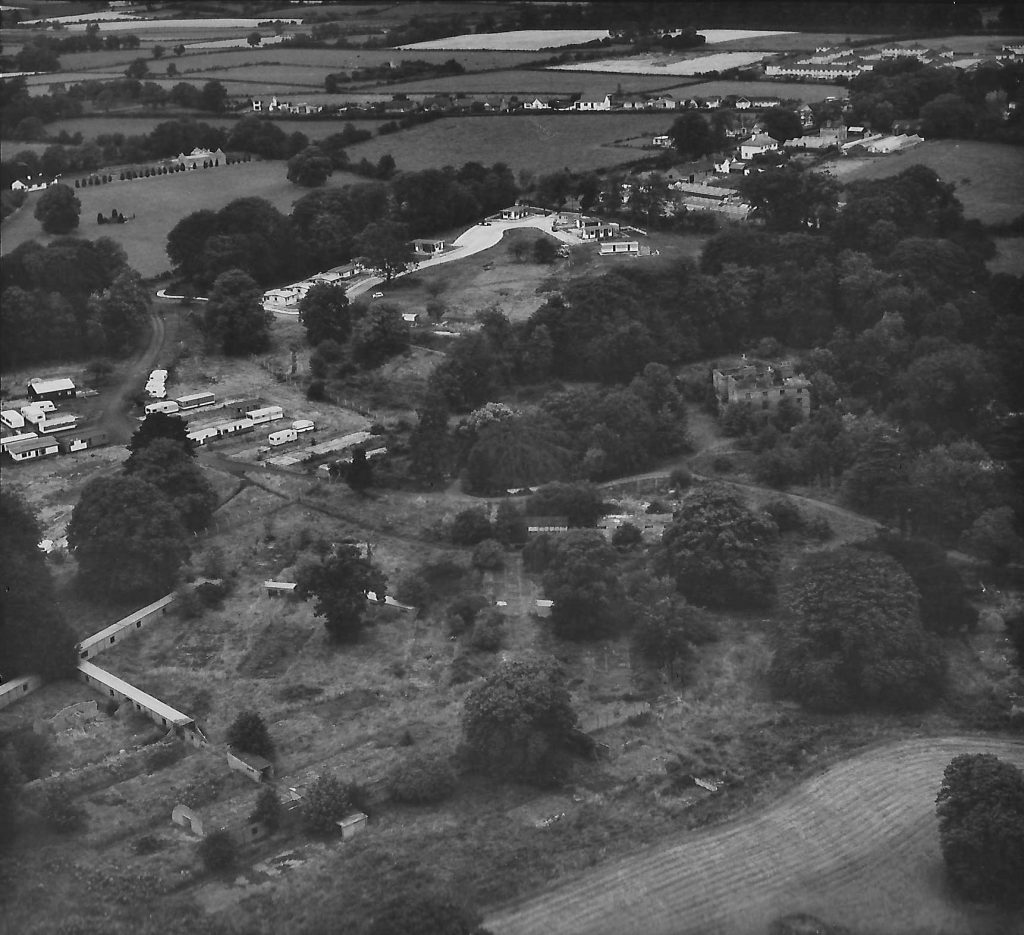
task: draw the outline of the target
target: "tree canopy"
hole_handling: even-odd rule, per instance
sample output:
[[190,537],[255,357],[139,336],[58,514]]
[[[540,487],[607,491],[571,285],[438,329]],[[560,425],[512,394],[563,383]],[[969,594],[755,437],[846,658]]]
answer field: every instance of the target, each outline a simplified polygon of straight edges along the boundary
[[509,661],[503,664],[467,695],[463,703],[462,733],[469,761],[476,769],[495,777],[545,785],[561,780],[565,774],[568,739],[578,722],[560,671],[550,662]]
[[167,498],[178,513],[185,528],[194,533],[206,528],[217,504],[216,493],[204,476],[202,468],[193,460],[194,455],[177,441],[169,438],[158,438],[132,452],[124,466],[124,473],[153,485]]
[[719,127],[704,116],[693,111],[686,111],[675,119],[668,133],[679,155],[686,159],[696,159],[719,151],[724,148],[726,140]]
[[1024,905],[1024,890],[1019,883],[1024,877],[1024,773],[1014,765],[990,754],[963,754],[954,758],[945,769],[942,784],[936,800],[940,842],[949,881],[958,894],[969,900],[990,902],[1013,907]]
[[690,601],[708,607],[764,608],[770,605],[775,595],[778,529],[768,516],[750,511],[735,493],[720,485],[711,485],[694,491],[684,501],[662,538],[666,571],[675,578],[678,590]]
[[288,180],[301,186],[312,188],[322,186],[333,171],[333,166],[330,158],[319,146],[313,145],[304,149],[290,158],[287,164],[287,176]]
[[56,183],[48,187],[39,198],[35,206],[34,215],[40,222],[45,232],[53,234],[67,234],[78,227],[81,208],[81,203],[71,187],[62,183]]
[[575,530],[557,539],[543,578],[545,597],[553,601],[550,620],[554,631],[565,639],[595,639],[607,636],[624,628],[627,618],[625,596],[617,574],[618,555],[601,533],[595,530]]
[[325,340],[332,340],[341,345],[346,343],[351,333],[353,321],[351,308],[344,287],[327,283],[315,283],[300,300],[298,306],[299,318],[305,329],[309,346],[315,347]]
[[206,306],[205,317],[208,336],[219,345],[223,353],[228,356],[241,356],[265,352],[270,346],[270,331],[273,321],[273,315],[262,308],[263,291],[252,277],[239,268],[220,274],[214,283]]
[[911,709],[926,706],[940,693],[944,665],[938,646],[924,633],[919,616],[919,596],[912,580],[893,558],[847,548],[803,555],[791,575],[783,596],[787,613],[778,627],[769,677],[778,692],[818,711],[844,711],[864,707]]
[[403,320],[401,311],[398,307],[388,304],[381,304],[373,307],[357,322],[352,333],[351,343],[352,359],[367,370],[376,367],[408,348],[410,341],[410,332],[408,324]]
[[246,710],[239,713],[232,722],[227,731],[227,743],[232,747],[243,753],[249,753],[264,757],[272,757],[274,746],[266,722],[258,712],[251,710]]
[[356,238],[355,246],[361,255],[365,257],[371,266],[383,273],[386,280],[390,281],[396,273],[403,271],[413,260],[413,249],[409,239],[408,229],[403,223],[392,221],[380,221],[368,224]]
[[314,615],[324,618],[324,624],[330,638],[337,642],[349,642],[357,640],[363,628],[367,608],[366,591],[372,591],[381,596],[385,593],[386,579],[379,569],[361,555],[355,547],[340,544],[320,561],[312,561],[302,564],[296,577],[299,595],[305,598],[315,598]]

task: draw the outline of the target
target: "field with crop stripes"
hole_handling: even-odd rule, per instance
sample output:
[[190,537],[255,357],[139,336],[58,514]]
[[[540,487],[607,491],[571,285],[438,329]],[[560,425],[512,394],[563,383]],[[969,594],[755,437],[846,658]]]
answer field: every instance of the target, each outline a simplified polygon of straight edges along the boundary
[[947,763],[959,753],[993,753],[1024,768],[1024,743],[989,738],[923,738],[887,745],[839,763],[801,786],[766,810],[726,826],[689,834],[671,847],[661,846],[565,882],[546,894],[504,909],[484,923],[496,935],[630,935],[764,935],[772,918],[793,913],[808,913],[856,932],[988,935],[1024,930],[1024,913],[1006,914],[981,910],[951,899],[946,891],[933,804]]

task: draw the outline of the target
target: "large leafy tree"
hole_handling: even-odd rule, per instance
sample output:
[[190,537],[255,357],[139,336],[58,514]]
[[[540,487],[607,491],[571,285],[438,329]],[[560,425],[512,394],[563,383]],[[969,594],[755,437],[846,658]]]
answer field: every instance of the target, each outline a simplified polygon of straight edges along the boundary
[[270,330],[274,317],[262,308],[262,290],[251,276],[239,269],[232,269],[217,277],[207,303],[205,317],[207,332],[227,356],[241,356],[265,352],[270,345]]
[[324,618],[324,624],[330,638],[337,642],[352,642],[358,638],[363,628],[367,605],[366,592],[371,591],[383,596],[387,580],[380,570],[351,546],[340,545],[320,561],[307,563],[301,566],[297,575],[298,593],[304,598],[314,597],[314,615]]
[[537,414],[517,414],[511,418],[490,423],[483,428],[466,456],[465,486],[467,490],[477,494],[500,494],[511,488],[530,486],[568,476],[572,455],[567,437],[551,420]]
[[130,453],[129,464],[132,456],[139,455],[144,449],[160,440],[169,440],[191,457],[195,459],[195,445],[188,437],[187,423],[179,416],[156,412],[147,415],[133,435],[127,447]]
[[469,760],[476,769],[495,777],[542,784],[554,783],[564,776],[568,741],[578,723],[561,671],[551,662],[510,661],[503,664],[467,695],[463,704],[462,732]]
[[53,597],[53,583],[43,555],[37,546],[42,534],[34,515],[21,497],[8,491],[0,491],[0,565],[3,569],[3,587],[0,591],[0,675],[7,679],[30,674],[50,678],[61,677],[74,671],[74,636],[64,620]]
[[355,240],[355,247],[371,266],[382,272],[386,280],[390,281],[396,273],[403,271],[413,259],[413,249],[408,237],[408,231],[404,224],[392,221],[374,221],[365,227]]
[[67,234],[78,227],[81,208],[81,204],[73,189],[61,182],[48,187],[39,198],[34,211],[35,218],[40,221],[44,231],[53,234]]
[[135,340],[145,328],[149,306],[149,296],[140,276],[135,270],[127,269],[115,278],[110,287],[92,301],[91,311],[102,327],[107,343],[107,352],[119,356],[134,345]]
[[554,482],[543,486],[528,498],[526,505],[527,513],[539,516],[565,516],[572,527],[592,527],[604,511],[603,504],[599,489],[592,484],[585,482],[568,483]]
[[956,891],[965,898],[1017,907],[1024,904],[1024,888],[1020,885],[1024,876],[1024,773],[1014,765],[989,754],[963,754],[954,758],[945,769],[942,784],[936,800],[940,842],[949,880]]
[[333,171],[333,166],[330,157],[317,146],[313,145],[304,149],[290,158],[287,163],[288,169],[287,176],[288,180],[301,186],[312,188],[322,186]]
[[801,136],[802,132],[802,126],[800,118],[794,111],[783,108],[773,108],[764,112],[760,119],[766,133],[774,139],[781,143]]
[[410,474],[427,487],[434,487],[443,482],[448,466],[451,462],[448,431],[448,409],[444,399],[438,394],[430,394],[418,414],[418,421],[410,436],[409,442],[410,458]]
[[741,180],[740,191],[769,229],[780,231],[793,231],[830,222],[835,216],[840,188],[838,182],[828,175],[802,170],[792,165],[746,176]]
[[269,758],[273,753],[274,746],[264,719],[258,712],[251,710],[246,710],[239,713],[229,727],[227,733],[227,743],[239,751]]
[[85,485],[68,527],[68,545],[78,561],[80,579],[87,591],[95,594],[119,597],[144,597],[161,595],[172,588],[179,568],[188,556],[187,534],[176,509],[157,487],[131,476],[96,477]]
[[193,455],[176,441],[166,438],[159,438],[142,448],[133,452],[125,463],[125,473],[151,484],[160,490],[175,508],[188,531],[195,532],[206,528],[217,504],[216,493],[206,479],[201,468],[193,459]]
[[747,508],[736,494],[723,486],[713,485],[695,491],[684,502],[662,539],[665,570],[675,578],[678,590],[695,604],[713,607],[762,608],[770,605],[775,595],[778,529],[770,518]]
[[692,111],[687,111],[676,118],[668,132],[679,155],[684,158],[693,159],[720,151],[725,146],[725,137],[719,127],[700,114]]
[[352,313],[344,287],[325,283],[315,283],[298,304],[299,317],[305,329],[309,345],[315,347],[325,340],[332,340],[341,345],[347,341],[352,329]]
[[352,357],[362,367],[373,368],[407,349],[410,341],[410,332],[408,324],[403,320],[400,310],[395,306],[384,304],[374,307],[359,321],[353,330],[351,343]]
[[557,540],[543,579],[545,596],[554,602],[551,613],[551,623],[558,636],[571,639],[595,639],[610,635],[623,627],[626,617],[625,596],[617,574],[618,555],[601,533],[595,530],[575,530]]
[[919,596],[912,580],[893,558],[847,548],[806,555],[793,571],[784,593],[787,612],[776,635],[774,655],[769,675],[777,691],[817,711],[844,711],[859,707],[903,709],[920,708],[934,699],[940,689],[944,663],[935,642],[923,632],[918,610]]

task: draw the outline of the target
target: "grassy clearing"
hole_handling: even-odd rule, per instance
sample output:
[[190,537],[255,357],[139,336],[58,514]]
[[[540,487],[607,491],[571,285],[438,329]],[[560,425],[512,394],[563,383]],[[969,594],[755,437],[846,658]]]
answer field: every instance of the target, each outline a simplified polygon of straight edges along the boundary
[[839,46],[851,41],[871,40],[873,36],[865,34],[852,35],[829,33],[800,33],[784,33],[728,39],[715,43],[715,51],[741,50],[780,51],[812,51],[820,46]]
[[886,157],[847,158],[824,166],[842,182],[879,179],[894,175],[915,164],[923,164],[933,169],[944,181],[955,184],[957,196],[963,204],[966,215],[986,223],[1009,221],[1024,212],[1024,150],[1010,145],[969,141],[939,140],[926,142],[902,154]]
[[393,136],[381,137],[349,147],[349,157],[357,161],[365,156],[374,162],[387,151],[393,155],[400,169],[415,170],[475,160],[488,165],[501,160],[516,170],[524,169],[540,173],[553,171],[567,166],[580,170],[610,166],[635,158],[635,154],[611,146],[615,141],[645,135],[665,132],[673,119],[672,114],[564,114],[537,116],[523,114],[511,117],[471,117],[440,120]]
[[[171,267],[165,251],[167,234],[182,217],[201,209],[217,210],[236,198],[256,196],[266,199],[287,215],[293,202],[307,192],[287,181],[285,163],[271,161],[248,163],[153,178],[119,182],[75,190],[82,204],[81,222],[76,234],[90,238],[107,236],[121,244],[127,253],[130,265],[147,277],[158,275]],[[31,238],[46,243],[52,238],[44,233],[32,213],[40,193],[31,193],[22,209],[3,224],[4,252]],[[112,207],[134,220],[122,225],[96,225],[98,211],[109,216]],[[337,172],[329,181],[330,188],[366,181],[360,177]]]
[[678,85],[678,81],[672,74],[656,76],[636,75],[624,75],[621,79],[574,72],[570,74],[560,71],[548,69],[536,71],[513,70],[440,78],[430,78],[389,86],[392,91],[413,94],[429,93],[508,94],[562,94],[595,92],[602,93],[613,92],[620,84],[623,91],[655,91]]
[[762,60],[763,52],[755,52],[732,51],[733,52],[690,53],[637,56],[553,66],[555,70],[575,72],[591,72],[642,75],[690,76],[749,65]]

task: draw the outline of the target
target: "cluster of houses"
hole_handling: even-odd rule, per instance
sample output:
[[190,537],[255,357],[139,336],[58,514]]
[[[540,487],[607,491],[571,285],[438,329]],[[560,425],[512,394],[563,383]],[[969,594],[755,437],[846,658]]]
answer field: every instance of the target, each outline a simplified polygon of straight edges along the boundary
[[295,283],[267,291],[263,294],[262,305],[266,311],[288,314],[298,314],[298,305],[312,287],[319,284],[336,285],[346,285],[367,270],[362,260],[357,259],[349,263],[335,267],[325,272],[319,272],[308,278]]
[[893,43],[881,48],[844,49],[827,46],[817,47],[813,55],[795,58],[787,57],[764,64],[764,74],[769,78],[829,81],[848,80],[873,69],[877,63],[913,57],[924,64],[950,66],[969,71],[984,62],[1020,61],[1024,56],[1021,45],[1003,46],[999,53],[956,53],[946,45],[932,49],[916,43],[900,44]]
[[72,413],[58,412],[56,401],[74,398],[78,393],[73,381],[67,378],[35,378],[27,384],[28,402],[18,408],[10,408],[0,412],[0,423],[3,435],[0,439],[0,451],[14,461],[19,463],[53,455],[70,453],[107,444],[108,434],[100,428],[85,428],[80,425],[81,416]]

